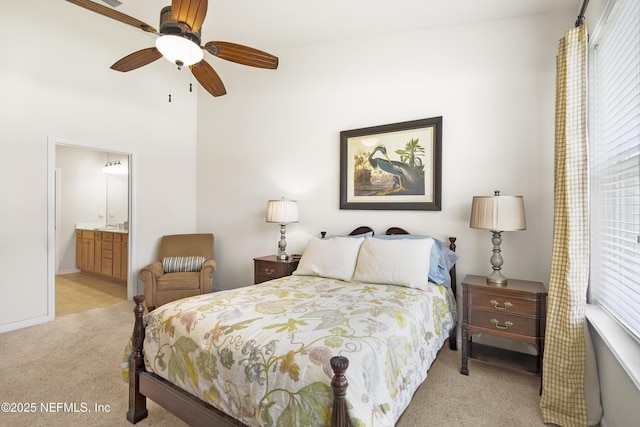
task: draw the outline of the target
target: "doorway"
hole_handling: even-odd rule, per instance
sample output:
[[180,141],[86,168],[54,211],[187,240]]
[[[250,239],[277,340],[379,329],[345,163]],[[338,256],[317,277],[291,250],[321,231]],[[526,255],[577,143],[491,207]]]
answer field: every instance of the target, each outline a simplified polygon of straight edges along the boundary
[[[48,303],[48,317],[52,319],[56,316],[98,307],[132,298],[131,261],[134,243],[132,221],[132,153],[123,152],[80,144],[50,137],[49,142],[49,176]],[[118,174],[110,174],[107,165],[117,165],[125,171]]]

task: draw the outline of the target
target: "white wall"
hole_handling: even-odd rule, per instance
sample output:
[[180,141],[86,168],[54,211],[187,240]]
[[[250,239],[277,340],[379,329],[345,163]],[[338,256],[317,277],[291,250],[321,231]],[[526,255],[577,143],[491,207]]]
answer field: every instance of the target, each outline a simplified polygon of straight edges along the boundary
[[[135,288],[137,268],[154,258],[159,237],[164,234],[194,231],[196,225],[195,202],[196,196],[195,173],[197,93],[188,93],[189,74],[169,70],[169,62],[159,61],[138,70],[123,74],[108,69],[114,61],[132,52],[153,45],[153,38],[139,30],[97,15],[64,1],[25,0],[3,4],[3,16],[11,16],[4,24],[4,35],[0,39],[2,112],[0,116],[1,142],[7,156],[0,171],[2,206],[0,214],[0,332],[48,320],[52,316],[47,305],[47,247],[48,173],[48,137],[62,138],[70,143],[118,152],[131,153],[134,184],[133,193],[136,207],[132,227],[136,227],[131,280]],[[173,103],[167,103],[169,85],[173,91]]]
[[[527,231],[502,234],[505,276],[548,282],[550,271],[553,205],[553,176],[555,61],[557,42],[573,24],[575,16],[570,14],[484,23],[461,27],[436,29],[377,38],[291,48],[272,52],[281,59],[278,71],[259,70],[218,61],[214,63],[227,87],[228,95],[215,101],[201,96],[198,107],[198,190],[197,229],[215,233],[218,267],[214,287],[228,289],[252,283],[254,257],[275,253],[279,233],[277,225],[264,223],[266,200],[283,196],[299,200],[300,223],[288,225],[287,239],[289,252],[302,252],[309,239],[325,230],[330,234],[345,234],[358,225],[371,225],[378,233],[395,224],[415,233],[428,233],[444,239],[448,236],[458,236],[459,278],[468,273],[484,274],[490,272],[490,232],[469,229],[468,222],[472,195],[492,195],[494,190],[525,196]],[[339,210],[339,131],[443,115],[443,117],[442,212]]]

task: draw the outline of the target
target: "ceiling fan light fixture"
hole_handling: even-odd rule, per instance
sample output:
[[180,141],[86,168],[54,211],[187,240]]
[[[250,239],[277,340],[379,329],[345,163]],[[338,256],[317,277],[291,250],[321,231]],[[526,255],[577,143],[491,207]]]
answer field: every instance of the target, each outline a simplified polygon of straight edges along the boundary
[[[266,69],[278,69],[278,58],[264,51],[235,43],[219,41],[212,41],[202,44],[201,29],[206,16],[209,0],[165,0],[169,5],[160,10],[159,30],[140,20],[102,4],[97,0],[65,0],[68,2],[111,19],[158,36],[155,45],[128,54],[111,65],[111,69],[120,72],[128,72],[147,65],[164,57],[179,69],[187,65],[191,72],[202,88],[215,97],[225,95],[226,90],[220,77],[214,69],[204,58],[203,49],[221,59],[248,66]],[[101,0],[107,4],[123,3],[123,0]]]
[[204,57],[203,52],[201,47],[192,41],[181,36],[171,35],[163,35],[156,39],[156,47],[165,58],[171,62],[180,66],[189,66],[200,62]]

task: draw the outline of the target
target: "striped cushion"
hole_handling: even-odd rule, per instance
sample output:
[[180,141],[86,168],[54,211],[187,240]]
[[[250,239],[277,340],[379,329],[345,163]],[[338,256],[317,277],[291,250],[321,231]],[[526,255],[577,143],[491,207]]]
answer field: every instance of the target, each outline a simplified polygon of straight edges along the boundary
[[202,256],[181,256],[177,257],[167,257],[163,258],[162,263],[163,271],[164,273],[181,272],[189,272],[198,271],[202,268],[202,264],[205,262],[206,258]]

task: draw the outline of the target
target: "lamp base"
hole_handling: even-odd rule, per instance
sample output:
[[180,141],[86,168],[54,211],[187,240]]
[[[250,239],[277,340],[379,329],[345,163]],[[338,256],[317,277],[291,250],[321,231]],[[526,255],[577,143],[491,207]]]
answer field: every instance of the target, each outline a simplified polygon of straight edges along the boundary
[[487,275],[486,282],[487,280],[487,285],[491,286],[500,287],[506,287],[507,285],[507,278],[503,276],[499,270],[494,270],[493,273],[488,276]]
[[286,248],[286,242],[285,238],[286,228],[286,224],[281,224],[280,227],[280,235],[281,233],[280,239],[278,243],[278,250],[277,255],[279,259],[283,261],[287,259]]
[[503,259],[501,255],[501,251],[500,247],[502,239],[501,238],[501,231],[492,231],[492,239],[493,247],[492,254],[490,261],[493,271],[487,278],[487,284],[490,286],[503,287],[507,287],[507,278],[503,276],[500,270],[503,263]]

